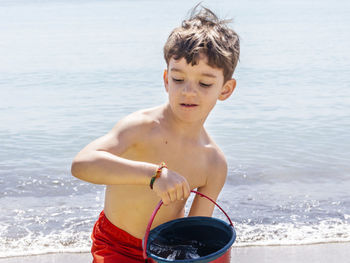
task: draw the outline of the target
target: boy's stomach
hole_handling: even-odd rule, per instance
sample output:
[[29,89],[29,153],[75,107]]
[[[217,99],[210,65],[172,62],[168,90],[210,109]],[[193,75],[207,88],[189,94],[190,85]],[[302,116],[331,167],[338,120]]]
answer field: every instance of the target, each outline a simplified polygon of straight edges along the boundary
[[[108,185],[106,188],[104,210],[106,217],[115,225],[137,238],[142,239],[145,233],[147,225],[154,210],[160,199],[148,186],[134,185]],[[163,205],[158,212],[152,225],[152,229],[157,226],[165,222],[184,216],[184,207],[187,200],[175,202],[167,206]]]

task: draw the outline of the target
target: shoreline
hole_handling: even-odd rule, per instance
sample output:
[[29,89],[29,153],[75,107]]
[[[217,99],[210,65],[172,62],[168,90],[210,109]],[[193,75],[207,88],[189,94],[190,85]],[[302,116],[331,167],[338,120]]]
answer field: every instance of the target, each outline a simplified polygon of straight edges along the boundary
[[[276,261],[276,262],[291,263],[297,262],[302,263],[316,262],[318,263],[341,262],[346,262],[350,257],[350,242],[343,243],[327,243],[307,245],[290,245],[258,246],[248,246],[244,247],[238,246],[233,246],[231,250],[231,262],[238,263],[246,263],[255,262],[266,263]],[[0,258],[0,263],[22,263],[26,262],[33,263],[59,263],[63,262],[68,263],[83,263],[92,262],[92,258],[90,253],[49,253],[49,254],[3,258]]]

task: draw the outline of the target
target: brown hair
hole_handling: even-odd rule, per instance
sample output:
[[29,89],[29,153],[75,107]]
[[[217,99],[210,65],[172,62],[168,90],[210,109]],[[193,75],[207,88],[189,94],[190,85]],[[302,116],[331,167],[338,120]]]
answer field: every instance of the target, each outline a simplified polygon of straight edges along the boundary
[[181,26],[174,29],[169,36],[164,47],[164,57],[168,66],[171,58],[177,59],[185,58],[187,62],[193,65],[197,64],[201,54],[208,56],[208,64],[211,66],[223,69],[224,79],[226,81],[231,79],[239,59],[240,47],[239,37],[236,32],[227,26],[230,20],[220,20],[212,11],[203,7],[197,12],[198,4],[192,11],[189,19],[183,21]]

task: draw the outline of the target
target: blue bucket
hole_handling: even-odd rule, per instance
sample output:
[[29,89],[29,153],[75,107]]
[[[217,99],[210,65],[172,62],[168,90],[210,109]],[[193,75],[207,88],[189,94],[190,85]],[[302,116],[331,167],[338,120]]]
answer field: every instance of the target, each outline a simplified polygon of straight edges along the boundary
[[189,217],[176,219],[165,223],[149,231],[154,218],[161,205],[161,202],[154,211],[148,226],[144,240],[144,257],[149,259],[149,261],[162,263],[165,262],[188,262],[205,263],[209,262],[222,263],[230,263],[230,259],[231,247],[236,238],[236,233],[231,220],[225,212],[211,199],[196,191],[191,191],[207,198],[215,204],[222,210],[229,220],[230,224],[218,219],[210,217]]

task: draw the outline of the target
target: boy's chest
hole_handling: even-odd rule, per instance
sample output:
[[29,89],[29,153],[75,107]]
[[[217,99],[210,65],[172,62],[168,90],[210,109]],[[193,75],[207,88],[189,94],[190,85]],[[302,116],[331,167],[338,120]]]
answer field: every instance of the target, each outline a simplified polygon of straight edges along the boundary
[[146,141],[131,148],[122,156],[129,159],[158,164],[162,162],[166,163],[169,169],[174,171],[185,177],[189,183],[192,190],[193,189],[205,185],[207,177],[210,172],[210,164],[205,147],[195,146],[188,144],[167,140],[163,140],[160,138],[155,141]]

